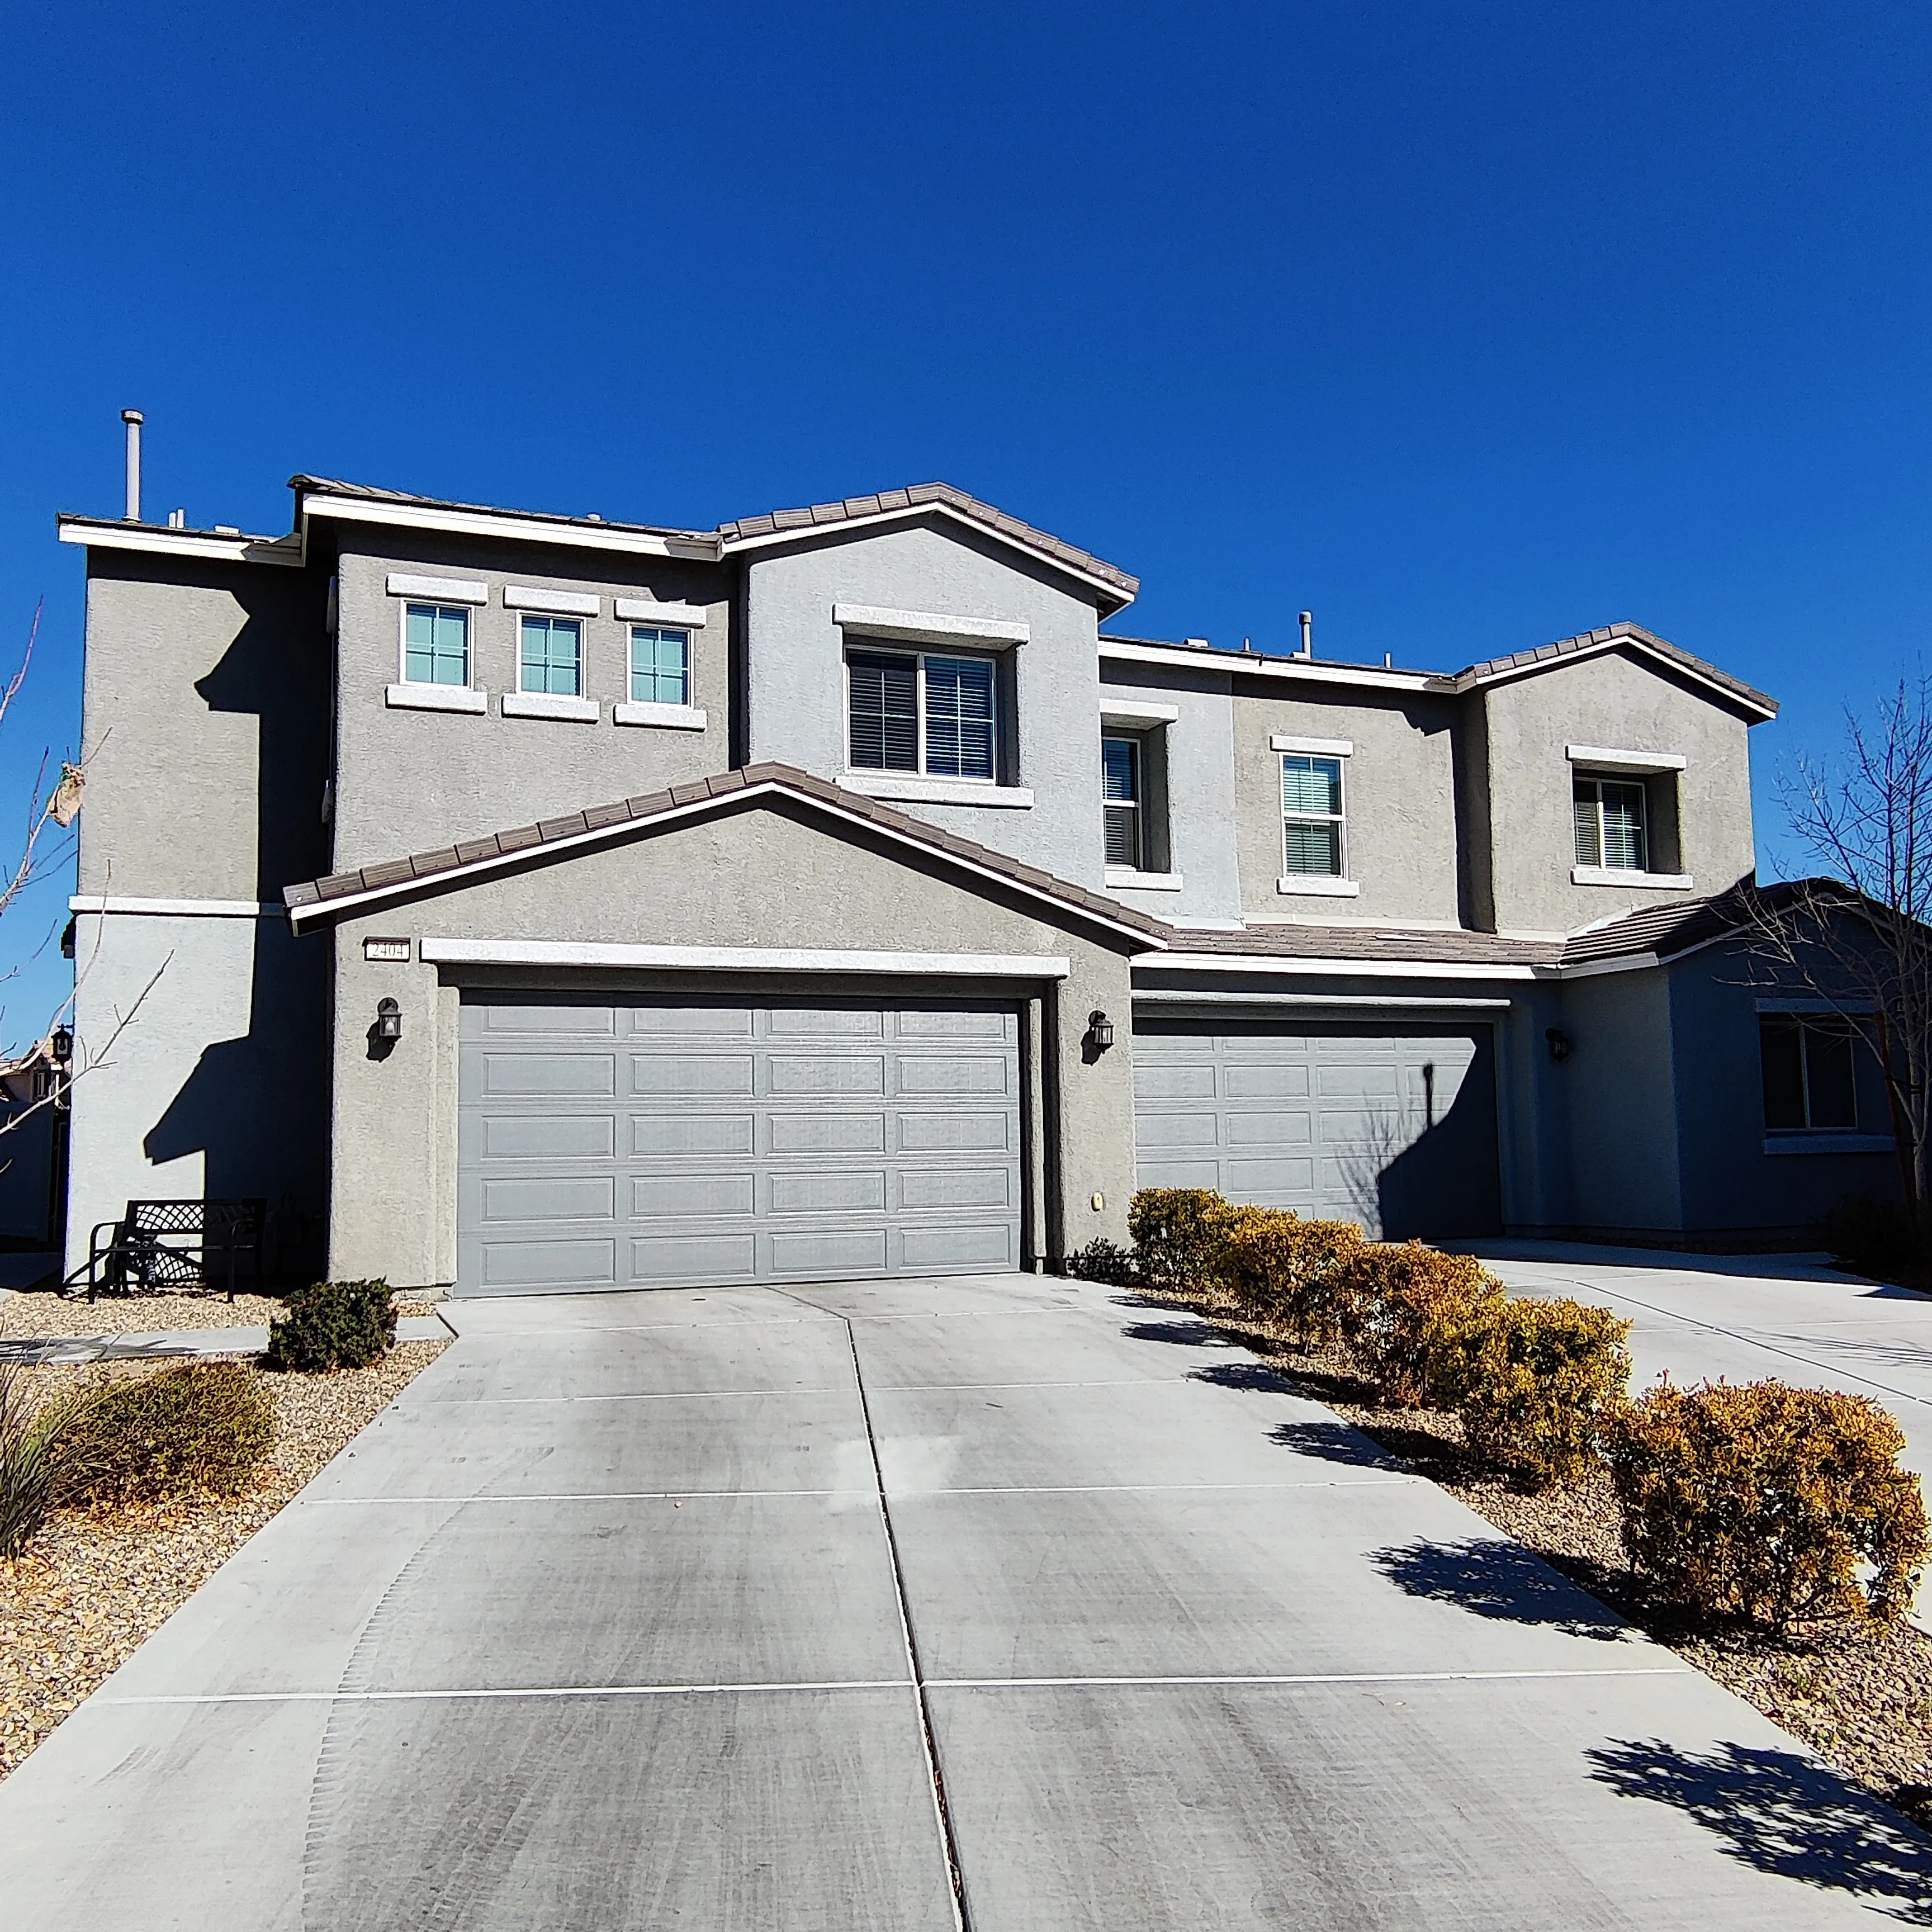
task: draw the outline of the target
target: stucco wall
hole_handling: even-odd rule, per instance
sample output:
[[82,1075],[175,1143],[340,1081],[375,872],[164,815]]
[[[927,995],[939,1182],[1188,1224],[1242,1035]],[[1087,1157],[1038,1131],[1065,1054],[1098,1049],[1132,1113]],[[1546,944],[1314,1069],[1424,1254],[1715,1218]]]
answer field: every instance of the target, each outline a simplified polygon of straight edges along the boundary
[[1035,795],[1030,810],[892,801],[898,808],[1096,890],[1102,886],[1096,610],[1064,579],[1000,545],[952,528],[915,525],[831,540],[820,532],[810,545],[758,556],[747,563],[748,760],[785,762],[832,778],[847,768],[844,633],[832,622],[834,604],[846,603],[1028,623],[1030,640],[1011,648],[1016,734],[1012,781]]
[[[1632,652],[1618,651],[1578,658],[1489,688],[1483,694],[1490,783],[1490,875],[1497,930],[1558,934],[1650,904],[1718,893],[1754,872],[1755,863],[1745,718],[1714,695]],[[1574,885],[1570,876],[1575,859],[1571,766],[1564,749],[1571,742],[1615,749],[1682,754],[1688,760],[1679,786],[1682,864],[1694,883],[1687,890]]]
[[[726,573],[715,566],[467,539],[423,541],[414,532],[356,531],[338,559],[338,755],[332,869],[345,869],[441,847],[475,836],[648,792],[728,768],[730,601]],[[472,610],[472,682],[490,693],[487,714],[467,715],[389,707],[386,688],[399,680],[404,598],[386,593],[389,571],[486,582],[490,601]],[[520,613],[502,605],[506,584],[596,593],[600,614],[584,620],[584,694],[600,702],[596,723],[502,716],[502,694],[516,691]],[[704,731],[616,724],[612,707],[628,699],[628,624],[613,615],[617,596],[702,605],[707,622],[693,633],[692,701],[708,718]]]
[[[1126,958],[1085,928],[1066,929],[997,887],[970,890],[940,866],[902,859],[887,843],[860,831],[832,832],[789,809],[746,808],[346,921],[338,934],[302,942],[333,952],[339,1018],[335,1036],[332,1270],[340,1276],[386,1274],[394,1282],[448,1282],[454,1274],[455,1092],[458,1002],[455,969],[370,964],[362,957],[364,935],[505,938],[647,944],[1066,955],[1072,976],[1058,983],[866,981],[860,990],[889,998],[896,989],[1042,1000],[1046,1248],[1051,1256],[1100,1235],[1123,1242],[1133,1170]],[[405,1036],[387,1059],[370,1059],[366,1031],[386,994],[402,1004]],[[1097,1007],[1114,1016],[1122,1044],[1089,1064],[1081,1046],[1088,1013]],[[584,975],[559,970],[547,983],[585,986]],[[658,976],[625,980],[643,990],[664,983]]]

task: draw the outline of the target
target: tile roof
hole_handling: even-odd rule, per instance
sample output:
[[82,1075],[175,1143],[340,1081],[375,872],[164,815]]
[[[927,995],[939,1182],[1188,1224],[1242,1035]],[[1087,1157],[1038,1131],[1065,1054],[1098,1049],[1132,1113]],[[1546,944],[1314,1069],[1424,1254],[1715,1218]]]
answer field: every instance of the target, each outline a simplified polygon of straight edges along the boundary
[[1252,926],[1240,932],[1174,931],[1170,949],[1176,953],[1236,955],[1244,958],[1267,957],[1463,964],[1475,968],[1504,964],[1557,965],[1562,954],[1562,942],[1514,939],[1492,934],[1460,929],[1388,928],[1360,925],[1297,925]]
[[1141,936],[1152,950],[1172,943],[1164,923],[1112,899],[785,764],[766,763],[459,842],[450,847],[365,866],[286,887],[283,897],[292,915],[314,916],[338,902],[406,884],[454,878],[476,866],[530,854],[601,832],[643,828],[690,806],[766,787],[826,806],[1012,882],[1072,910]]
[[1640,626],[1622,622],[1520,652],[1474,664],[1454,675],[1453,683],[1457,689],[1472,688],[1500,678],[1554,664],[1566,656],[1597,651],[1619,642],[1629,642],[1732,694],[1748,706],[1774,716],[1779,708],[1777,701],[1750,685]]

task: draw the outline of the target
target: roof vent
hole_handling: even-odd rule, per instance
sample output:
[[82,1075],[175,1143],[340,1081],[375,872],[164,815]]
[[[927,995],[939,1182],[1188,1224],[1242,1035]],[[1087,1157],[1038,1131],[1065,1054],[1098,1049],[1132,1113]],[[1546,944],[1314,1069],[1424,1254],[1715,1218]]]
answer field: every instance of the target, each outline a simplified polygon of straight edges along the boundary
[[215,535],[228,537],[238,537],[242,534],[238,526],[218,524],[213,526]]
[[1312,658],[1312,612],[1304,610],[1299,613],[1301,642],[1298,655],[1305,658]]
[[140,522],[141,470],[141,428],[145,418],[138,410],[124,409],[121,414],[125,428],[125,506],[123,519],[131,523]]
[[1184,643],[1187,646],[1203,649],[1209,648],[1209,641],[1206,638],[1189,637],[1184,639]]
[[185,511],[184,508],[178,508],[170,512],[168,518],[168,527],[173,530],[182,530],[185,528]]

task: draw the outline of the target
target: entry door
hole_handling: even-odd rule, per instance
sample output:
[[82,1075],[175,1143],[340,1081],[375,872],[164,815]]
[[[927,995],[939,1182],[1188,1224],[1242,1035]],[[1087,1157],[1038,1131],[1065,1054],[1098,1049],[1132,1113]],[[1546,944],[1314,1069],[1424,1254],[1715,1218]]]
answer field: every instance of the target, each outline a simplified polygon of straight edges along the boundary
[[755,1004],[689,996],[620,1003],[538,994],[477,998],[462,1007],[459,1101],[459,1293],[493,1294],[948,1274],[1016,1268],[1020,1263],[1018,1026],[1016,1012],[990,1004],[783,1000]]
[[1466,1237],[1497,1232],[1501,1220],[1492,1033],[1487,1026],[1390,1030],[1371,1025],[1300,1025],[1291,1030],[1266,1018],[1136,1018],[1134,1040],[1138,1182],[1143,1186],[1208,1186],[1240,1203],[1289,1208],[1305,1216],[1355,1220],[1378,1238]]

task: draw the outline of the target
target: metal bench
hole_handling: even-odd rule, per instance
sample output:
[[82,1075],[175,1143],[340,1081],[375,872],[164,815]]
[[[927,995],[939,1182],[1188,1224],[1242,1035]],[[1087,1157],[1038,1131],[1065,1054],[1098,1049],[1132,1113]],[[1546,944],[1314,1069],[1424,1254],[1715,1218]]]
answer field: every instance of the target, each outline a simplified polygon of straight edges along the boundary
[[76,1286],[84,1274],[90,1302],[103,1290],[111,1294],[180,1292],[196,1287],[225,1290],[230,1302],[234,1300],[238,1271],[257,1288],[262,1281],[265,1198],[129,1201],[122,1220],[96,1224],[91,1233],[88,1261],[68,1280],[68,1287]]

